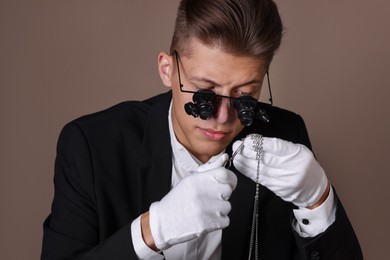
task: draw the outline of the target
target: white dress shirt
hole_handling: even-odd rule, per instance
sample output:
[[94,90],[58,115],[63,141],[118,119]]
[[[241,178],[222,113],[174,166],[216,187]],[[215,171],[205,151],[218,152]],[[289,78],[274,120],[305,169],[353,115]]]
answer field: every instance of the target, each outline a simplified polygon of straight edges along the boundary
[[[222,230],[218,230],[204,235],[190,241],[175,245],[163,251],[163,255],[149,248],[142,239],[140,216],[131,223],[131,232],[134,249],[139,259],[160,260],[164,259],[171,260],[181,259],[192,260],[204,259],[213,260],[219,260],[221,257],[221,248]],[[292,224],[293,228],[303,237],[313,237],[324,231],[334,222],[336,206],[334,203],[334,198],[333,189],[331,188],[330,194],[324,203],[312,210],[301,208],[293,211],[295,218]],[[172,150],[172,171],[171,188],[178,184],[189,172],[196,170],[201,163],[198,159],[191,155],[177,140],[173,130],[171,116],[171,107],[170,105],[168,119]],[[224,152],[215,156],[220,156]]]

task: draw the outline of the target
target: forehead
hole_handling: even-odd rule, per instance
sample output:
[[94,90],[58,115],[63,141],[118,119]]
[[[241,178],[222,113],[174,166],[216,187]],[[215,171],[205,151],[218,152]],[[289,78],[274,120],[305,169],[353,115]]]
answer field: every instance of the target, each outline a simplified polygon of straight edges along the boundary
[[195,37],[192,37],[186,41],[185,47],[180,48],[180,56],[188,59],[192,59],[198,56],[203,56],[214,55],[218,56],[222,54],[225,56],[238,57],[250,59],[257,63],[263,65],[267,65],[266,59],[260,56],[254,56],[250,55],[250,56],[234,52],[229,51],[222,45],[216,42],[210,44],[206,44],[202,42],[202,41]]
[[262,79],[264,76],[267,70],[266,62],[262,59],[257,57],[237,55],[226,52],[220,47],[216,45],[212,46],[206,45],[195,39],[192,39],[188,47],[187,52],[183,55],[179,53],[181,62],[185,67],[185,73],[197,77],[210,77],[216,80],[225,80],[233,78],[254,79]]

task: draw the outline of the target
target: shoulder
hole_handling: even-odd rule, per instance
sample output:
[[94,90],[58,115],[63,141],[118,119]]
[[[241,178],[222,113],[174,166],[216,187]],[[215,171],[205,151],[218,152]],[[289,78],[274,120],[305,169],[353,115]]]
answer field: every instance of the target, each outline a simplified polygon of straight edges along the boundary
[[114,138],[119,139],[124,137],[131,138],[135,136],[139,138],[142,136],[152,110],[157,106],[168,106],[171,97],[170,92],[167,92],[142,101],[125,101],[103,110],[83,116],[73,120],[65,125],[61,132],[61,136],[72,135],[78,133],[84,136],[84,138],[89,139],[101,140]]
[[304,124],[304,121],[302,117],[298,114],[292,111],[282,108],[274,106],[267,105],[266,108],[267,113],[269,114],[270,120],[271,125],[278,126],[280,125],[285,126],[294,126]]
[[131,126],[134,127],[135,125],[142,126],[146,121],[151,109],[157,104],[170,99],[170,92],[161,94],[142,101],[127,101],[119,103],[113,106],[103,110],[80,117],[70,122],[69,124],[75,124],[79,126],[84,129],[110,128]]

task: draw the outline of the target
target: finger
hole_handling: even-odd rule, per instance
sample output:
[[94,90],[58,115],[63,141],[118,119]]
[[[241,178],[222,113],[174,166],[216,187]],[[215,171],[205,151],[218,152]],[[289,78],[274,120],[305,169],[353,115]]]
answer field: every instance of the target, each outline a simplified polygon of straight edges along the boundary
[[306,146],[281,139],[277,138],[269,138],[265,137],[263,141],[263,151],[271,153],[280,156],[286,156],[295,154],[301,150],[306,148],[307,150]]
[[199,166],[197,170],[198,172],[202,172],[220,167],[227,161],[229,157],[228,154],[224,153],[224,154],[217,156],[212,157],[209,161],[204,164]]
[[214,191],[214,194],[219,194],[218,197],[223,199],[224,200],[229,200],[230,197],[233,191],[232,187],[228,184],[220,184],[220,185],[217,189],[217,191]]
[[238,155],[234,158],[233,163],[235,167],[240,173],[249,178],[253,180],[255,180],[255,178],[257,170],[257,162],[254,160],[249,160],[242,156],[242,155]]
[[233,190],[236,188],[237,184],[237,178],[235,174],[231,171],[225,168],[221,167],[222,168],[214,169],[216,170],[210,172],[210,173],[214,178],[217,181],[222,184],[226,184],[230,185],[231,189]]
[[280,139],[273,140],[265,140],[263,148],[263,159],[264,163],[270,166],[275,165],[277,168],[277,164],[282,164],[289,163],[291,168],[292,165],[297,166],[301,164],[306,164],[312,160],[315,159],[313,154],[311,150],[306,147],[305,145],[299,144],[294,143]]
[[225,217],[226,216],[229,214],[232,208],[230,202],[226,201],[224,201],[222,206],[220,212],[219,212],[221,216]]
[[262,144],[256,144],[255,146],[255,143],[252,137],[250,136],[248,136],[244,141],[244,147],[242,150],[241,154],[249,158],[254,159],[255,159],[258,151],[259,146],[260,147],[262,147]]
[[248,169],[249,169],[252,171],[256,170],[257,168],[257,161],[256,159],[252,157],[248,157],[242,154],[237,154],[233,161],[235,168],[239,170],[243,168]]
[[230,220],[228,216],[227,217],[227,213],[226,215],[222,215],[222,213],[220,213],[221,215],[219,219],[219,229],[223,229],[227,227],[228,225],[229,227],[230,221]]
[[232,149],[233,155],[241,145],[243,142],[244,141],[238,140],[234,142],[232,146]]
[[249,134],[244,140],[244,144],[245,148],[252,149],[254,149],[253,140],[251,136]]

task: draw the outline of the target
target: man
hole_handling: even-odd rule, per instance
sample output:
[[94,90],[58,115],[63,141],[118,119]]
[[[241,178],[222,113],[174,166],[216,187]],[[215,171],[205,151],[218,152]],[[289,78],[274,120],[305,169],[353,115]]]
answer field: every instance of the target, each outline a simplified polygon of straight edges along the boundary
[[280,44],[283,27],[275,4],[268,0],[183,0],[180,4],[170,53],[161,52],[158,57],[159,71],[162,81],[171,91],[141,102],[125,102],[103,111],[77,119],[65,126],[59,138],[55,174],[55,194],[51,215],[45,220],[42,259],[246,259],[250,257],[265,259],[362,259],[360,246],[343,208],[321,167],[313,156],[309,139],[302,118],[289,111],[256,102],[271,61]]

